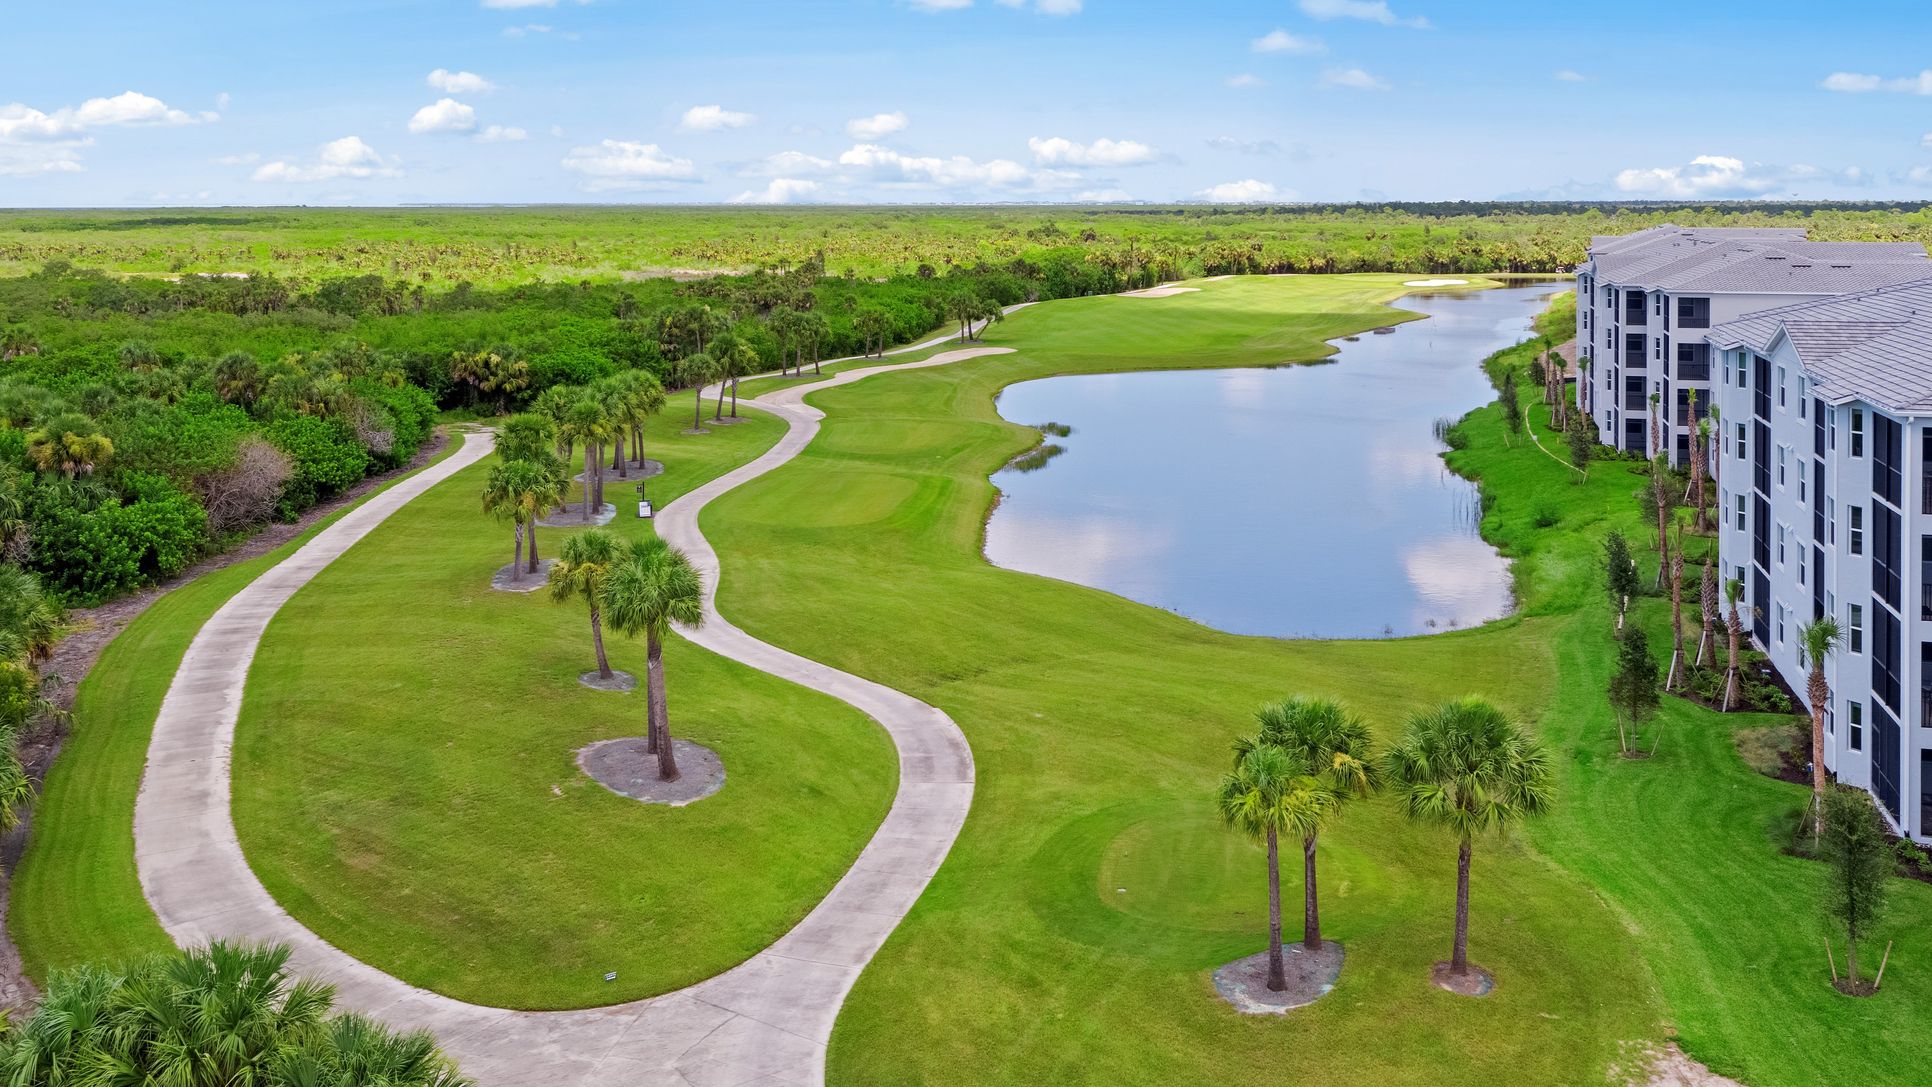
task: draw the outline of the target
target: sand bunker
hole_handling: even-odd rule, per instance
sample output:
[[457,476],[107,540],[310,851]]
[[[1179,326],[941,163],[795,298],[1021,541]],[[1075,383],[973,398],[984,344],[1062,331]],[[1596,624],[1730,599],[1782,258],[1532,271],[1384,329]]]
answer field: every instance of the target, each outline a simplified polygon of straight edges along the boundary
[[1440,287],[1462,285],[1466,285],[1469,281],[1462,279],[1450,279],[1438,278],[1436,279],[1429,279],[1405,281],[1403,285],[1413,287]]
[[1122,297],[1145,298],[1161,298],[1185,293],[1198,292],[1201,288],[1170,285],[1162,285],[1156,287],[1122,293]]

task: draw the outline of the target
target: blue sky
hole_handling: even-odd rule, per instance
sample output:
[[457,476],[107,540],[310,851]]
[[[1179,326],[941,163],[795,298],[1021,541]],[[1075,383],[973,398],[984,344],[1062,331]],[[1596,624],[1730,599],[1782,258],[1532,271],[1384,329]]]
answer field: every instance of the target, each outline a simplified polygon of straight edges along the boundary
[[9,64],[0,79],[0,206],[466,202],[948,201],[1760,197],[1932,199],[1932,7],[1919,0],[1559,3],[1381,0],[496,0],[29,4],[12,0],[6,13]]

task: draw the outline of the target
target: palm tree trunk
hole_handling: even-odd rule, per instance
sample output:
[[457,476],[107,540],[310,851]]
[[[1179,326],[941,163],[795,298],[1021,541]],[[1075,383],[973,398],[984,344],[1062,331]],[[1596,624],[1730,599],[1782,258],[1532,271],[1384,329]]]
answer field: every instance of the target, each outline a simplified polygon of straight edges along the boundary
[[716,403],[714,411],[714,420],[722,420],[724,407],[727,391],[728,380],[721,378],[720,385],[716,395]]
[[1468,968],[1467,943],[1469,903],[1469,882],[1471,862],[1472,844],[1468,838],[1464,838],[1459,847],[1457,895],[1454,943],[1451,964],[1451,973],[1458,976],[1466,975]]
[[524,528],[522,521],[514,522],[515,547],[513,561],[511,565],[514,579],[520,580],[522,569]]
[[700,430],[702,421],[701,415],[703,398],[702,393],[702,383],[700,382],[694,390],[694,417],[693,430]]
[[1824,735],[1823,723],[1825,706],[1830,694],[1823,671],[1823,662],[1815,660],[1808,679],[1807,697],[1810,703],[1813,794],[1813,821],[1814,841],[1821,839],[1823,806],[1827,780],[1823,761]]
[[1277,832],[1272,825],[1266,830],[1266,842],[1269,889],[1269,917],[1268,990],[1278,992],[1286,988],[1282,940],[1282,918],[1279,871],[1279,856]]
[[614,678],[614,673],[609,664],[605,648],[601,624],[601,613],[598,605],[592,604],[589,610],[590,622],[592,630],[599,675],[601,679],[608,680]]
[[528,561],[527,572],[535,573],[539,566],[537,538],[537,525],[533,519],[528,530],[529,540]]
[[614,454],[612,467],[616,469],[620,479],[628,479],[629,465],[624,455],[626,436],[625,430],[621,427],[614,438]]
[[652,729],[657,738],[656,748],[660,780],[669,782],[677,780],[682,776],[675,759],[674,747],[668,728],[668,703],[662,659],[662,642],[655,632],[647,633],[647,700],[652,722]]
[[738,378],[735,374],[731,380],[731,417],[734,419],[738,418]]
[[591,503],[593,495],[592,474],[595,458],[591,442],[586,441],[584,448],[584,466],[582,520],[587,524],[591,518]]
[[1316,851],[1318,836],[1311,834],[1304,838],[1304,869],[1305,901],[1303,946],[1310,950],[1318,950],[1322,943],[1318,905]]

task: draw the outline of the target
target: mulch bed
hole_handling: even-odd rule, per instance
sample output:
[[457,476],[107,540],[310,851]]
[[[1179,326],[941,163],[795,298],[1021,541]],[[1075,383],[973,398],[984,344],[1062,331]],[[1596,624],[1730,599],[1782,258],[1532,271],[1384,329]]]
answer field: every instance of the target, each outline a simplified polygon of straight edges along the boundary
[[549,515],[535,523],[542,527],[569,529],[599,527],[610,524],[616,517],[617,509],[613,503],[606,503],[588,519],[583,518],[582,503],[575,503],[568,509],[561,512],[554,511]]
[[1450,962],[1438,962],[1433,965],[1431,979],[1436,987],[1459,995],[1479,997],[1486,996],[1494,989],[1495,983],[1493,976],[1485,969],[1472,963],[1468,965],[1467,972],[1462,975],[1452,974]]
[[1241,1013],[1257,1015],[1279,1015],[1314,1002],[1332,990],[1342,968],[1345,956],[1342,944],[1324,940],[1319,950],[1311,951],[1298,942],[1283,946],[1286,988],[1278,991],[1268,989],[1268,952],[1264,951],[1222,966],[1213,974],[1213,984],[1219,995]]
[[673,738],[672,748],[681,777],[669,783],[658,778],[658,756],[647,752],[645,737],[627,737],[596,742],[578,750],[577,763],[586,775],[617,794],[643,802],[681,807],[719,792],[725,782],[725,772],[720,758],[712,749],[690,740]]
[[617,692],[629,692],[637,687],[637,679],[633,674],[613,669],[613,675],[607,679],[602,677],[598,671],[593,670],[580,674],[579,681],[581,685],[595,690]]
[[537,571],[527,571],[527,562],[507,564],[493,573],[490,587],[499,591],[522,593],[534,592],[547,586],[549,569],[555,564],[556,559],[539,559]]
[[[633,464],[628,469],[628,476],[620,476],[616,469],[606,468],[604,478],[606,487],[655,477],[662,474],[666,468],[662,462],[647,458],[641,468]],[[585,473],[579,472],[572,477],[572,482],[582,484],[586,482]]]

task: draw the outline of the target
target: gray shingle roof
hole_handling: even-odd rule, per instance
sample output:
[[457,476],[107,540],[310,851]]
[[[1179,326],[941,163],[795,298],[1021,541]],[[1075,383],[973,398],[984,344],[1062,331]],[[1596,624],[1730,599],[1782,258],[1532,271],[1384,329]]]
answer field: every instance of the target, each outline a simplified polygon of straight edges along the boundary
[[1889,410],[1918,413],[1932,411],[1932,275],[1926,278],[1838,297],[1796,304],[1752,314],[1709,330],[1709,341],[1721,347],[1745,347],[1767,355],[1780,335],[1789,340],[1805,371],[1829,400],[1858,399]]
[[1919,242],[1816,242],[1805,239],[1802,231],[1780,228],[1654,228],[1600,246],[1594,245],[1587,271],[1620,286],[1688,292],[1826,295],[1860,291],[1932,275],[1932,264]]

